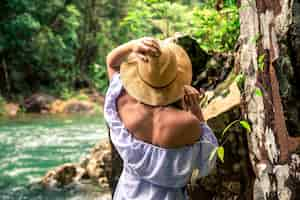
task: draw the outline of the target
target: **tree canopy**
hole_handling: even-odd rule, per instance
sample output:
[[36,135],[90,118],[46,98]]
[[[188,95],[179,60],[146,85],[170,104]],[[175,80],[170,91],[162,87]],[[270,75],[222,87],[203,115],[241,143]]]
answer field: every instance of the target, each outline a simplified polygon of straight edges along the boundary
[[104,93],[108,83],[105,68],[105,58],[107,53],[116,46],[129,40],[144,36],[151,36],[162,39],[172,35],[176,32],[180,32],[192,35],[196,38],[203,49],[208,52],[218,52],[231,51],[239,35],[239,26],[238,11],[233,0],[224,1],[223,8],[219,11],[215,9],[216,0],[199,1],[193,0],[179,0],[175,1],[159,0],[86,0],[82,1],[76,0],[55,0],[49,1],[27,0],[4,0],[0,6],[0,82],[4,87],[0,88],[2,96],[20,95],[25,96],[37,91],[44,91],[59,96],[74,90],[89,87]]

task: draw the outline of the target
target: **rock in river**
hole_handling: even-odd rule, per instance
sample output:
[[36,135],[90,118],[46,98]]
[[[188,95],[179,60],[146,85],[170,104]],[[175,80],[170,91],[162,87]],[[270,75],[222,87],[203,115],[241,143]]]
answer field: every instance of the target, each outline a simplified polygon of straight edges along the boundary
[[111,178],[112,171],[111,156],[111,152],[109,142],[108,140],[103,140],[98,143],[95,146],[91,151],[89,155],[79,164],[72,164],[68,163],[58,167],[48,172],[42,179],[40,183],[47,188],[58,188],[67,186],[71,185],[75,185],[87,179],[93,180],[95,184],[99,186],[104,189],[109,189],[109,178]]
[[53,96],[41,93],[36,93],[25,99],[24,103],[24,107],[28,113],[29,112],[42,113],[47,111],[50,109],[49,105],[53,102],[55,101],[55,97],[53,97]]

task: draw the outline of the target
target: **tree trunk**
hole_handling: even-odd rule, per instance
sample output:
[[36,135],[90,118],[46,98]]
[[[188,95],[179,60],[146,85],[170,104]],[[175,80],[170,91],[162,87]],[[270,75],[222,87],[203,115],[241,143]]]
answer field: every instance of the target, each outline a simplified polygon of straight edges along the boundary
[[[280,73],[280,69],[287,70],[287,67],[293,68],[296,64],[291,61],[287,46],[288,33],[293,19],[292,12],[293,4],[293,0],[258,0],[254,1],[246,0],[240,0],[240,18],[241,26],[239,55],[235,67],[239,69],[246,77],[243,94],[243,106],[244,110],[243,114],[249,121],[252,125],[252,132],[247,136],[248,142],[249,154],[251,163],[255,176],[253,188],[253,199],[296,199],[299,168],[299,156],[295,153],[299,144],[299,138],[293,138],[289,136],[286,124],[280,90],[284,85],[280,85],[278,79],[278,74],[287,79],[286,83],[292,85],[288,80],[289,74],[284,74]],[[262,91],[262,95],[256,94],[258,90]]]
[[235,120],[241,115],[251,123],[252,129],[250,134],[243,135],[240,130],[231,129],[229,135],[233,136],[225,146],[225,164],[217,163],[216,171],[206,178],[191,177],[191,198],[196,200],[202,197],[206,199],[225,200],[233,199],[278,200],[300,199],[300,161],[299,150],[300,122],[300,92],[298,88],[300,77],[300,1],[294,2],[290,0],[240,0],[240,35],[235,60],[235,71],[244,74],[245,82],[241,92],[242,96],[240,108],[220,115],[207,121],[218,137],[226,125]]

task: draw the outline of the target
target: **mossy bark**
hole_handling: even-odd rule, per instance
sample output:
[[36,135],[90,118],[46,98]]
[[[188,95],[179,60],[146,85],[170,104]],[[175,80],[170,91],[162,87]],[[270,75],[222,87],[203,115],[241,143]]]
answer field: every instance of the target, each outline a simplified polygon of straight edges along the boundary
[[[236,67],[245,75],[246,79],[243,94],[243,105],[244,109],[243,116],[248,119],[252,126],[252,132],[247,137],[250,161],[254,174],[254,182],[252,192],[253,199],[296,199],[297,191],[296,183],[300,180],[295,179],[296,170],[299,165],[299,156],[295,153],[299,145],[299,138],[292,138],[288,131],[285,114],[289,106],[283,106],[282,99],[284,89],[287,85],[291,85],[290,89],[292,90],[293,80],[288,73],[283,74],[278,72],[283,69],[286,70],[293,68],[294,63],[286,49],[286,44],[288,39],[288,35],[293,19],[292,11],[294,5],[300,3],[286,0],[275,0],[277,1],[258,0],[254,1],[240,0],[240,17],[241,27],[240,44],[238,60]],[[255,92],[258,88],[262,91],[262,95],[257,95]],[[286,85],[279,80],[287,80]],[[298,93],[294,91],[294,95]]]

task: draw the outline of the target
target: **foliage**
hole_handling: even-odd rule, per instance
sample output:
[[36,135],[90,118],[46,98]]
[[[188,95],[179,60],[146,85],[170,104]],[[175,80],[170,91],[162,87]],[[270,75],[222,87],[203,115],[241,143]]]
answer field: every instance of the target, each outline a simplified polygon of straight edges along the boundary
[[73,97],[78,100],[85,101],[89,99],[89,96],[83,93],[80,93],[75,96]]
[[108,86],[108,82],[106,77],[107,75],[105,68],[105,67],[95,63],[88,67],[90,68],[89,75],[94,83],[96,88],[97,88],[101,91],[105,91],[105,90]]
[[235,120],[229,124],[224,128],[222,132],[221,137],[223,140],[219,147],[214,148],[211,152],[209,156],[209,161],[213,161],[212,160],[217,153],[218,158],[220,159],[223,164],[224,162],[224,145],[227,141],[228,137],[228,134],[226,135],[229,129],[238,123],[239,123],[241,127],[245,129],[247,133],[251,133],[251,126],[248,121],[244,120]]
[[215,0],[208,0],[201,3],[195,0],[126,0],[122,1],[114,0],[109,1],[103,0],[54,0],[50,1],[28,0],[2,0],[0,8],[0,84],[5,86],[0,88],[1,95],[21,94],[25,96],[37,91],[45,91],[66,98],[72,95],[72,91],[86,87],[92,87],[103,93],[107,89],[108,81],[106,75],[105,58],[109,51],[120,44],[143,36],[153,36],[157,38],[163,38],[173,35],[176,31],[194,35],[203,48],[207,51],[227,51],[232,49],[237,38],[239,26],[237,9],[234,0],[225,0],[224,8],[220,11],[214,10]]
[[192,16],[189,11],[189,7],[187,6],[176,3],[171,3],[167,1],[156,1],[154,4],[154,1],[144,1],[140,1],[132,6],[127,15],[121,23],[121,27],[125,30],[130,38],[134,38],[141,37],[147,35],[154,36],[158,38],[163,38],[171,36],[176,32],[183,32],[189,26],[188,23]]
[[239,122],[242,127],[247,130],[247,133],[250,133],[251,131],[251,127],[249,123],[245,120],[243,120]]
[[225,147],[221,146],[217,148],[217,153],[218,157],[221,161],[222,162],[224,163],[224,148]]
[[[99,12],[100,6],[92,7],[92,3],[104,4],[105,2],[101,0],[92,1],[90,0],[83,1],[59,0],[50,1],[26,0],[5,0],[0,7],[0,56],[2,59],[0,63],[6,63],[7,67],[0,66],[0,70],[5,70],[9,77],[4,77],[1,72],[0,77],[0,83],[8,79],[10,91],[0,89],[2,93],[29,93],[47,88],[58,95],[68,93],[64,91],[77,89],[78,85],[95,87],[103,92],[107,85],[106,81],[95,79],[100,77],[100,75],[94,75],[95,70],[92,66],[99,61],[102,65],[106,53],[113,45],[106,36],[110,32],[99,32],[100,28],[109,28],[112,23],[110,19],[108,23],[100,23],[98,15],[92,15],[93,12]],[[111,17],[115,10],[113,9],[108,9],[107,18]],[[102,44],[105,45],[102,49],[108,49],[101,54],[99,50]],[[104,66],[100,74],[102,79],[105,72]],[[97,58],[102,56],[102,60]]]
[[79,91],[78,93],[78,91],[70,90],[66,88],[65,88],[61,91],[60,96],[63,100],[67,100],[72,98],[75,99],[79,100],[84,101],[89,99],[89,96],[86,94]]
[[207,51],[222,52],[231,50],[234,46],[239,34],[239,25],[238,10],[236,6],[228,6],[220,11],[218,11],[213,8],[206,5],[204,6],[196,6],[192,8],[188,6],[177,3],[172,3],[165,1],[151,1],[151,4],[146,1],[140,1],[133,6],[132,6],[128,13],[127,18],[126,16],[120,24],[123,29],[131,39],[147,35],[151,35],[160,38],[172,36],[176,32],[180,32],[192,35],[197,39],[202,48]]
[[208,51],[217,51],[222,52],[231,50],[234,46],[239,34],[239,24],[238,11],[236,7],[229,7],[223,9],[219,12],[213,9],[209,8],[196,8],[193,13],[193,17],[191,23],[191,34],[195,36],[200,44],[202,48]]
[[260,97],[264,96],[263,95],[263,93],[260,88],[256,87],[254,91],[255,95],[259,96]]
[[264,71],[264,66],[265,68],[264,64],[265,65],[264,61],[265,59],[265,54],[263,54],[259,56],[258,61],[258,67],[260,71]]
[[244,91],[245,76],[244,74],[238,74],[235,79],[236,84],[237,82],[237,86],[238,86],[240,91]]

